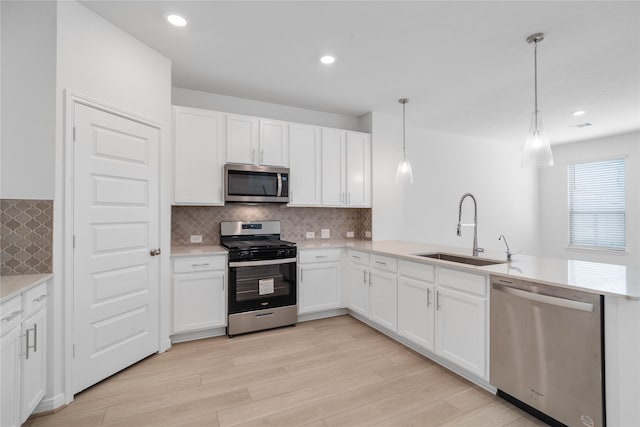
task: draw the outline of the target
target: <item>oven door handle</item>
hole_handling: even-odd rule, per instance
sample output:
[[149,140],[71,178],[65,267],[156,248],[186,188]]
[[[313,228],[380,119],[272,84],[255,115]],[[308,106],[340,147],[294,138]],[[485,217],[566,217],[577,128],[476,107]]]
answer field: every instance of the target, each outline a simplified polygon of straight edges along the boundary
[[229,262],[229,267],[239,267],[254,266],[275,265],[282,264],[295,263],[297,258],[287,258],[285,259],[262,260],[252,261],[241,261]]

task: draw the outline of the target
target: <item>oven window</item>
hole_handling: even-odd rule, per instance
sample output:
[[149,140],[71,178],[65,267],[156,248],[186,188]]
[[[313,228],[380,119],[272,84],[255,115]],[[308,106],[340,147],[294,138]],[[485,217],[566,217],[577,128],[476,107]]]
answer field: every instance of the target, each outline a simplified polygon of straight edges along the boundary
[[276,173],[262,172],[229,171],[228,180],[228,194],[234,196],[266,196],[273,197],[277,196],[278,181]]
[[254,266],[231,267],[229,278],[230,285],[229,302],[229,312],[234,313],[265,308],[277,307],[296,304],[296,262],[282,264]]

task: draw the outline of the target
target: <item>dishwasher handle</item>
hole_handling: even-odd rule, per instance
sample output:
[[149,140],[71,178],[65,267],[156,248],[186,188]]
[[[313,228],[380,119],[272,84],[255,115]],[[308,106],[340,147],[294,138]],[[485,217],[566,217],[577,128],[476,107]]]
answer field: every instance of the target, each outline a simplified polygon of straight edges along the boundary
[[593,312],[593,304],[579,301],[556,297],[531,292],[507,286],[500,284],[494,283],[493,287],[495,290],[504,292],[508,294],[533,301],[539,302],[562,307],[572,309],[588,312]]

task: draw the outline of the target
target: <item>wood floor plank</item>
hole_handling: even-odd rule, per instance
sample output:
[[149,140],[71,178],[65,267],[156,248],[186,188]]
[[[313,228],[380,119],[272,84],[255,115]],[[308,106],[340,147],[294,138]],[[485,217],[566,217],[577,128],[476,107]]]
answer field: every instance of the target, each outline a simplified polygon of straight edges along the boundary
[[239,425],[328,427],[333,426],[393,426],[416,425],[534,427],[544,425],[507,402],[497,398],[348,315],[303,323],[295,328],[284,328],[228,338],[224,336],[177,344],[168,352],[150,357],[75,396],[75,401],[57,413],[31,418],[26,425],[37,427],[157,426],[212,427]]

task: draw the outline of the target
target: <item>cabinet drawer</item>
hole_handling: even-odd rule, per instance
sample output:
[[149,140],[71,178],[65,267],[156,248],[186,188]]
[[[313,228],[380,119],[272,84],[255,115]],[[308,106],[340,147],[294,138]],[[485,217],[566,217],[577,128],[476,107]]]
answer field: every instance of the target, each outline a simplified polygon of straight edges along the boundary
[[183,257],[174,258],[174,273],[182,273],[226,269],[226,257],[221,255],[216,256]]
[[29,290],[23,294],[24,299],[23,301],[24,315],[28,316],[46,306],[48,294],[47,285],[47,281]]
[[435,270],[434,266],[425,264],[404,261],[400,261],[398,266],[400,274],[403,276],[412,278],[433,283],[435,279]]
[[392,272],[397,272],[397,259],[390,257],[373,254],[371,256],[371,267],[380,269]]
[[486,276],[438,267],[438,284],[466,292],[483,296],[487,295],[487,278]]
[[301,250],[299,253],[299,261],[301,264],[308,263],[320,262],[339,261],[341,258],[341,249],[337,248],[333,248],[329,249],[323,249]]
[[20,325],[22,318],[22,306],[21,297],[22,296],[18,295],[5,302],[0,305],[0,334],[7,332],[12,329],[16,326]]
[[368,265],[369,263],[369,259],[370,255],[368,253],[360,251],[354,250],[349,250],[348,255],[348,259],[350,262]]

